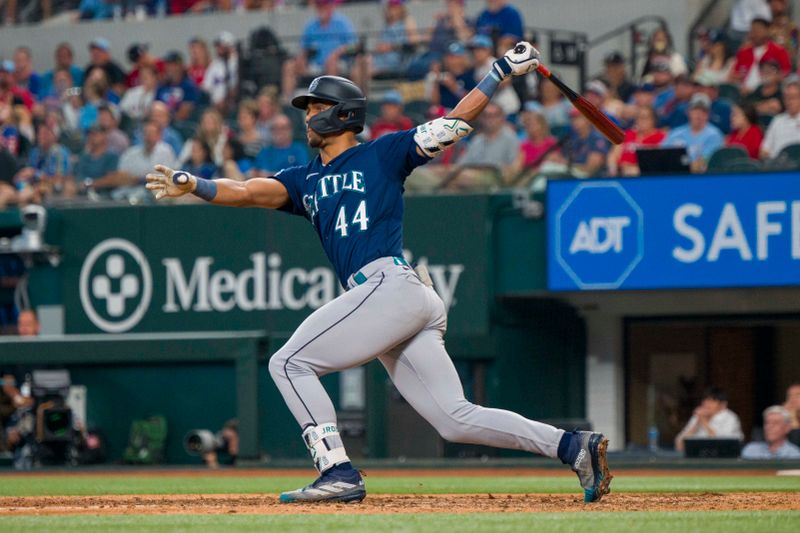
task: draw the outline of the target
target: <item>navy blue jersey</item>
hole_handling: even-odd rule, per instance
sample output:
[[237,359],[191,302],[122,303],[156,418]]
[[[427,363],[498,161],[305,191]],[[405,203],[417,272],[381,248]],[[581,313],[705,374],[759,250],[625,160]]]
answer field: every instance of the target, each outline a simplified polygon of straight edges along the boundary
[[291,201],[281,210],[305,217],[310,220],[320,238],[325,251],[343,285],[350,276],[366,264],[378,258],[388,256],[402,256],[403,245],[402,230],[404,207],[403,197],[404,181],[413,169],[429,161],[427,157],[417,154],[414,138],[415,129],[386,135],[371,142],[361,144],[347,150],[325,165],[318,155],[309,165],[291,167],[281,171],[273,177],[285,185]]

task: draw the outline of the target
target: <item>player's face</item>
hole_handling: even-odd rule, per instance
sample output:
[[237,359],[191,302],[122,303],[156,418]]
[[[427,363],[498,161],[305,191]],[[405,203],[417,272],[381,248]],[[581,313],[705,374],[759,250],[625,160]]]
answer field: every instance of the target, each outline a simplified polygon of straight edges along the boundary
[[318,148],[323,144],[324,137],[308,126],[309,121],[318,114],[330,108],[333,104],[317,101],[311,101],[306,108],[306,129],[308,142],[311,147]]

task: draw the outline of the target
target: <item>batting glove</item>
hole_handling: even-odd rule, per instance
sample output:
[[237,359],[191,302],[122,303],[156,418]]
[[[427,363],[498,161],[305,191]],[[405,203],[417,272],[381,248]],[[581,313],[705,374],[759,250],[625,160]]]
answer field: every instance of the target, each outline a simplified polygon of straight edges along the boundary
[[493,63],[494,71],[503,79],[513,76],[520,76],[532,72],[538,68],[540,55],[539,51],[529,43],[523,41],[517,43],[514,48],[506,52],[504,56]]
[[163,165],[156,165],[154,168],[157,173],[148,174],[146,177],[146,188],[154,194],[156,201],[166,197],[179,197],[193,192],[197,186],[197,178],[189,173],[177,170],[177,171]]

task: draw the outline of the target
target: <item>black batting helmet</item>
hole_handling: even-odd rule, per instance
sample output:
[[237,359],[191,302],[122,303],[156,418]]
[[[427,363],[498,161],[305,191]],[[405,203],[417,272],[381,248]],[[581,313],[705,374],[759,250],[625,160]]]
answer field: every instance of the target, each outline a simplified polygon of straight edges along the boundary
[[294,107],[305,110],[311,99],[317,99],[335,104],[331,108],[319,113],[309,120],[309,127],[319,134],[329,134],[349,130],[359,134],[363,130],[366,118],[366,99],[361,89],[348,79],[337,76],[321,76],[314,79],[309,86],[307,93],[296,97],[291,102]]

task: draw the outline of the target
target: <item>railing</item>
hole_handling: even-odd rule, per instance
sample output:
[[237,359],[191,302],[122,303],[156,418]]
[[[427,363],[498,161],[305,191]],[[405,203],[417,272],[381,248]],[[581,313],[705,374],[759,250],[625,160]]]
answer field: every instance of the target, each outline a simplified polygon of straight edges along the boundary
[[627,56],[629,60],[631,74],[635,75],[641,48],[646,45],[645,31],[645,26],[652,25],[663,28],[668,28],[667,22],[663,17],[652,15],[647,15],[635,19],[623,25],[609,31],[589,41],[587,47],[587,51],[598,46],[627,33],[628,37],[629,50]]

